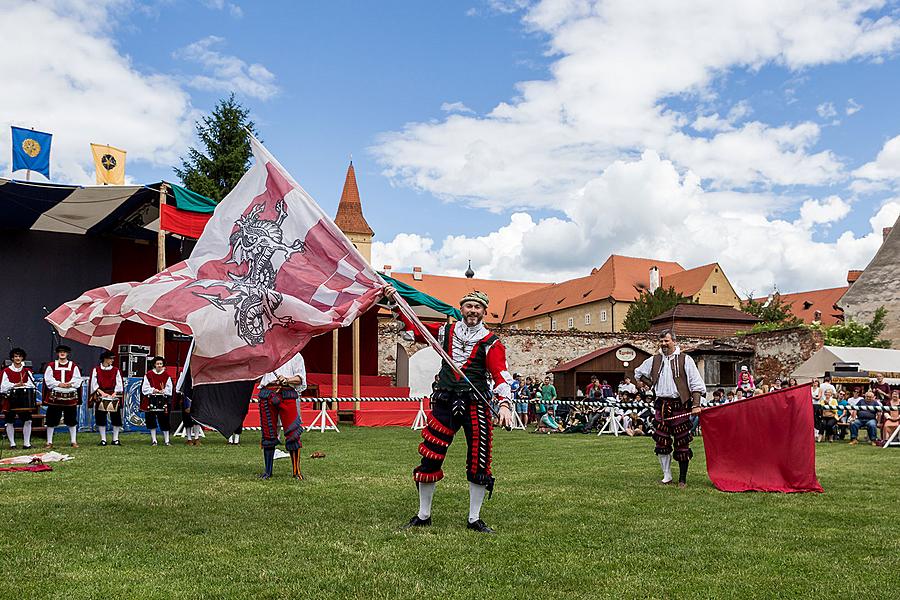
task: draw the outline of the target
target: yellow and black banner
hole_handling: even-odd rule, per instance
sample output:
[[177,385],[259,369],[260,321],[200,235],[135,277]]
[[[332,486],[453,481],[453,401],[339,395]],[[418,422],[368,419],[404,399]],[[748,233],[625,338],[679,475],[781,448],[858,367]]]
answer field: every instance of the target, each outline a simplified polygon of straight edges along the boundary
[[95,164],[96,179],[97,185],[124,185],[125,181],[125,173],[126,151],[107,145],[91,144],[91,148]]

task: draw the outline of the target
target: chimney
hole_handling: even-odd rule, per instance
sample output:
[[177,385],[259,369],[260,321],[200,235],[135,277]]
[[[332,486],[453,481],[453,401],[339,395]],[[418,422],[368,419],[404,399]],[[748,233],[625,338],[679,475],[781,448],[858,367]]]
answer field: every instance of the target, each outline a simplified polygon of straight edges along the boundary
[[892,230],[892,227],[884,227],[882,232],[883,234],[883,242],[886,241]]
[[849,270],[847,276],[847,281],[848,285],[851,285],[859,278],[863,271],[861,270]]
[[416,281],[422,281],[423,278],[422,267],[416,266],[414,267],[413,268],[413,279]]
[[392,275],[392,265],[384,265],[382,271],[383,273],[389,277],[393,276]]
[[651,294],[655,292],[660,286],[660,276],[658,267],[652,266],[649,270],[649,290]]

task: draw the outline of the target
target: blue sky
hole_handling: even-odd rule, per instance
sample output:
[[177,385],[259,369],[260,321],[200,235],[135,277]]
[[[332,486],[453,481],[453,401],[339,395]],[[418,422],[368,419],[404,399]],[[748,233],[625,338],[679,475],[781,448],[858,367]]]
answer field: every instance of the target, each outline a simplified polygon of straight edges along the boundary
[[[175,178],[171,169],[193,141],[193,123],[232,89],[250,110],[266,145],[329,213],[334,213],[351,152],[367,217],[376,234],[374,262],[406,269],[419,264],[426,272],[460,274],[470,257],[480,277],[551,281],[584,274],[614,252],[678,261],[687,267],[719,261],[739,292],[802,289],[841,285],[849,268],[863,268],[879,246],[882,228],[900,215],[900,137],[897,4],[878,0],[781,0],[731,6],[710,0],[628,2],[624,0],[474,0],[463,2],[246,2],[239,0],[40,0],[34,3],[0,0],[0,12],[22,25],[0,39],[0,67],[12,75],[0,93],[0,125],[32,126],[54,133],[53,179],[90,183],[89,142],[109,143],[129,150],[128,178],[139,183]],[[9,140],[0,137],[0,169],[8,173]],[[36,46],[26,32],[42,30],[44,42]]]

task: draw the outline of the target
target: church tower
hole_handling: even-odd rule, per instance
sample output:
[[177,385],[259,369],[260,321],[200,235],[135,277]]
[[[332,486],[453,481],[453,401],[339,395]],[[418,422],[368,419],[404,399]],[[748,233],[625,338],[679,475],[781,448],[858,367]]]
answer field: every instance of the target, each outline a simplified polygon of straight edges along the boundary
[[335,219],[335,223],[345,234],[367,261],[371,264],[371,247],[374,234],[363,214],[352,159],[348,168],[342,193]]

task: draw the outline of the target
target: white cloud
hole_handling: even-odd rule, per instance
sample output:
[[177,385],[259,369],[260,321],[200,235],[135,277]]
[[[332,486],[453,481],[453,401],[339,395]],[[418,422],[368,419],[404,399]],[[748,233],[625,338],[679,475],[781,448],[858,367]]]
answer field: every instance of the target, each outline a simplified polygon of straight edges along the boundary
[[462,102],[458,101],[450,103],[446,102],[442,103],[440,109],[445,112],[466,113],[474,113],[474,111]]
[[238,4],[224,0],[203,0],[203,4],[209,8],[222,11],[227,11],[234,18],[241,18],[243,15],[243,10]]
[[860,111],[864,107],[853,99],[853,98],[849,98],[845,110],[845,114],[849,116],[854,114]]
[[[194,113],[188,96],[172,78],[138,69],[127,56],[120,53],[111,37],[119,15],[128,10],[130,4],[122,0],[19,2],[1,0],[0,11],[7,25],[0,39],[0,72],[5,73],[0,89],[0,128],[16,125],[54,133],[51,157],[51,176],[54,181],[93,183],[94,177],[89,142],[108,143],[128,150],[128,161],[146,161],[158,166],[171,165],[191,140]],[[8,135],[0,135],[0,164],[8,173],[10,152]],[[33,35],[40,31],[39,44]]]
[[[837,196],[814,200],[796,190],[798,186],[821,186],[847,181],[844,163],[832,150],[820,148],[821,128],[816,122],[772,123],[747,119],[752,110],[745,100],[723,114],[704,108],[717,105],[717,84],[735,70],[752,73],[769,64],[792,71],[791,91],[811,76],[810,67],[859,59],[876,61],[897,50],[900,27],[894,16],[873,16],[884,4],[879,0],[775,0],[738,4],[717,1],[544,0],[528,8],[522,20],[527,27],[547,37],[548,53],[555,59],[545,80],[519,82],[515,97],[499,102],[485,115],[452,114],[439,121],[407,124],[402,130],[383,134],[372,150],[393,182],[494,211],[516,211],[503,238],[522,251],[505,260],[472,261],[478,273],[497,277],[555,279],[586,272],[612,252],[673,258],[690,265],[719,260],[733,279],[746,289],[760,289],[776,281],[784,289],[841,283],[847,268],[865,264],[877,246],[881,231],[858,237],[846,232],[834,243],[818,242],[819,228],[832,226],[850,211],[848,203]],[[438,242],[418,238],[418,262],[428,258],[437,270],[457,273],[464,259],[452,250],[490,242],[492,235]],[[534,224],[528,209],[551,209],[563,214]],[[394,266],[402,265],[403,251],[392,242],[379,246],[378,252],[394,252]],[[820,109],[836,116],[836,108],[824,104]],[[884,210],[897,212],[894,200]],[[782,215],[801,213],[791,221]]]
[[613,162],[602,174],[579,189],[567,205],[565,218],[550,217],[536,222],[525,212],[513,213],[507,225],[490,234],[475,237],[449,236],[438,245],[432,239],[414,234],[400,234],[393,240],[373,244],[373,264],[390,264],[398,270],[420,265],[428,272],[460,275],[470,256],[477,276],[520,280],[557,281],[586,274],[612,253],[676,260],[689,268],[717,260],[739,292],[767,290],[776,284],[785,291],[841,285],[848,269],[864,267],[881,243],[881,227],[892,225],[900,214],[900,198],[885,203],[870,221],[871,230],[859,238],[848,231],[831,243],[815,240],[817,226],[837,222],[849,212],[849,204],[837,196],[803,202],[799,218],[792,222],[778,217],[785,200],[770,195],[707,191],[692,172],[679,173],[673,164],[647,151],[637,160]]
[[853,172],[854,176],[861,179],[877,181],[894,180],[900,179],[900,134],[886,142],[874,161],[865,164]]
[[837,115],[837,111],[833,103],[829,101],[818,105],[816,109],[817,114],[821,117],[827,119],[833,118]]
[[175,57],[200,64],[210,74],[193,76],[189,80],[190,85],[200,89],[225,92],[232,91],[251,97],[267,100],[280,91],[275,81],[275,75],[260,63],[249,64],[236,56],[224,54],[215,49],[224,43],[225,39],[217,36],[208,36],[174,52]]

